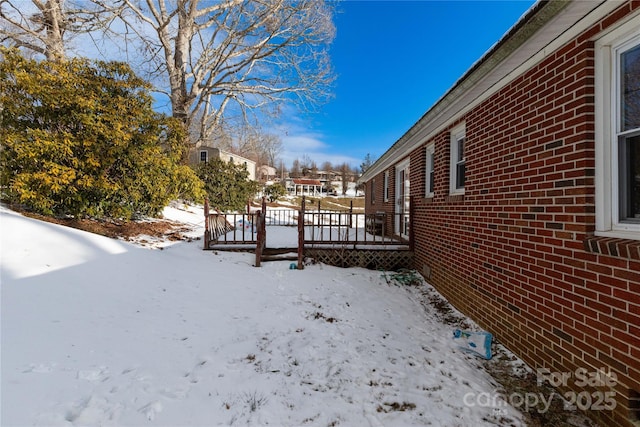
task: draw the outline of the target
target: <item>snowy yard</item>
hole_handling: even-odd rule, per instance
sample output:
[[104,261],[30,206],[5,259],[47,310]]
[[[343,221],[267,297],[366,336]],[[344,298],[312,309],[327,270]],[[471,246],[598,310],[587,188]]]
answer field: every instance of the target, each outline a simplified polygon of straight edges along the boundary
[[[479,393],[495,393],[498,386],[482,367],[481,360],[459,350],[451,338],[453,328],[440,322],[435,310],[425,303],[430,287],[405,287],[387,283],[382,272],[311,265],[303,270],[289,270],[289,262],[269,262],[255,269],[253,254],[201,251],[201,241],[173,243],[160,251],[24,217],[0,207],[2,302],[2,425],[74,426],[78,425],[177,426],[231,425],[250,426],[400,426],[423,425],[446,426],[523,425],[521,413],[511,407],[474,404]],[[202,210],[167,209],[164,216],[190,224],[196,237],[202,235]]]

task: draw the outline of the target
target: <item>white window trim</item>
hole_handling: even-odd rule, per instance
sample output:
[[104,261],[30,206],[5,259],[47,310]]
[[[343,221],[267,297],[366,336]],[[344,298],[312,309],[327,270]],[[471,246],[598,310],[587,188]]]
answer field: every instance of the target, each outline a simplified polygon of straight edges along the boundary
[[[208,162],[209,157],[208,155],[208,151],[206,150],[201,150],[199,154],[200,155],[199,162]],[[205,160],[202,160],[202,153],[205,153]]]
[[[430,163],[430,159],[433,159],[435,154],[435,145],[436,144],[432,143],[426,146],[425,155],[425,197],[429,198],[434,196],[434,188],[430,188],[430,182],[429,178],[432,171],[430,168],[431,167]],[[433,168],[435,171],[435,160],[433,163]]]
[[452,129],[450,136],[450,170],[449,191],[450,195],[461,195],[465,193],[464,185],[462,188],[456,188],[456,180],[457,158],[458,150],[457,141],[461,138],[466,136],[466,129],[464,123]]
[[617,69],[618,51],[632,46],[640,42],[639,15],[598,39],[595,44],[595,190],[596,236],[640,240],[640,224],[628,223],[619,221],[619,199],[617,126],[619,103],[617,91],[618,83]]
[[388,202],[389,198],[389,171],[385,171],[384,174],[384,179],[383,198],[384,202]]

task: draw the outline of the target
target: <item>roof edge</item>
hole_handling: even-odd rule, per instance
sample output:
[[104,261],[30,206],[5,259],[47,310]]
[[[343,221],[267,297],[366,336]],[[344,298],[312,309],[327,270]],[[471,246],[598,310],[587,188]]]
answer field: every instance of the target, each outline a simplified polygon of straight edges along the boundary
[[511,28],[474,63],[420,118],[417,122],[413,125],[358,179],[359,183],[365,182],[384,170],[393,162],[395,153],[403,148],[406,143],[421,129],[422,125],[432,117],[437,115],[449,105],[451,99],[459,92],[467,90],[469,86],[495,68],[507,57],[568,5],[571,1],[554,0],[539,0],[527,10]]

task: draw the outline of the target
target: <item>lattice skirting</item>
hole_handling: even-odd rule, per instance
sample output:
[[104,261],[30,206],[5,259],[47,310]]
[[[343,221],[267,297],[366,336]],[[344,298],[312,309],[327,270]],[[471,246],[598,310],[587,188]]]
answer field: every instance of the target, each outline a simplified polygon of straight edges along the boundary
[[383,270],[392,271],[405,268],[413,268],[413,261],[414,255],[412,251],[406,250],[343,249],[325,249],[309,248],[304,251],[305,257],[311,258],[318,262],[330,265],[342,267],[362,267],[375,270]]

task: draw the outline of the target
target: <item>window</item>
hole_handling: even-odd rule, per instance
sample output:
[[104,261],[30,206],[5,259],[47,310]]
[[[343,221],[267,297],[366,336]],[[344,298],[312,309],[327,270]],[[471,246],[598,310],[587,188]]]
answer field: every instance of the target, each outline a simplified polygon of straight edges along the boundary
[[374,204],[375,204],[375,179],[372,179],[371,184],[371,203]]
[[466,169],[465,164],[465,128],[463,124],[451,132],[450,157],[451,155],[450,170],[450,194],[464,194],[465,178],[465,173]]
[[638,44],[620,53],[620,85],[619,90],[620,128],[618,132],[619,150],[619,220],[640,223],[640,39]]
[[609,237],[640,239],[640,32],[637,21],[632,20],[608,33],[596,42],[596,224],[596,234]]
[[234,160],[232,156],[230,156],[229,159],[229,163],[234,163]]
[[208,152],[204,150],[203,150],[201,151],[200,152],[200,162],[207,162],[208,160]]
[[425,181],[426,186],[425,189],[425,197],[433,197],[434,195],[435,174],[434,169],[434,161],[435,145],[431,144],[426,147],[426,158]]
[[389,198],[389,171],[385,171],[384,176],[384,192],[383,194],[384,202],[388,202]]

